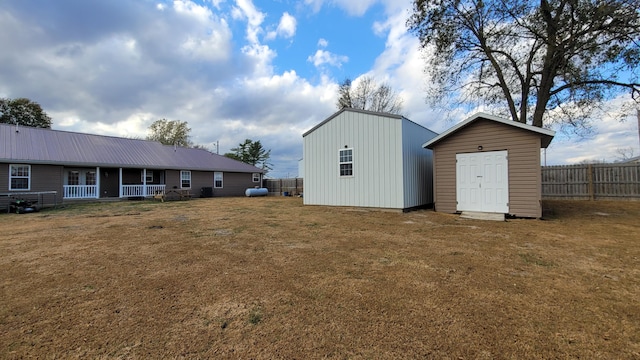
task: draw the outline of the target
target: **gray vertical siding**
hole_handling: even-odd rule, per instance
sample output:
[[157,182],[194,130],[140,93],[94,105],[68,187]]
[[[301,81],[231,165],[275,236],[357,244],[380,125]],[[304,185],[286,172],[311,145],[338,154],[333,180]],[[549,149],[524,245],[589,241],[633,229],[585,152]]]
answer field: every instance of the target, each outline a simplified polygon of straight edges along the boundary
[[431,150],[422,148],[422,144],[436,136],[437,134],[417,124],[406,120],[402,122],[403,130],[403,138],[402,142],[403,152],[403,174],[404,208],[408,208],[426,205],[434,203],[433,190],[433,166],[432,162],[433,158]]
[[[428,174],[429,151],[422,148],[422,143],[436,135],[428,130],[403,118],[381,114],[353,111],[343,111],[305,135],[303,141],[305,190],[304,191],[304,204],[315,205],[352,206],[402,209],[426,204],[431,202],[425,181]],[[339,149],[353,148],[353,177],[341,177],[339,173]]]
[[[345,111],[304,137],[305,171],[305,185],[304,204],[317,205],[354,206],[392,208],[403,208],[402,190],[401,129],[400,120],[358,112]],[[353,148],[353,177],[343,177],[339,176],[339,150],[346,148]]]

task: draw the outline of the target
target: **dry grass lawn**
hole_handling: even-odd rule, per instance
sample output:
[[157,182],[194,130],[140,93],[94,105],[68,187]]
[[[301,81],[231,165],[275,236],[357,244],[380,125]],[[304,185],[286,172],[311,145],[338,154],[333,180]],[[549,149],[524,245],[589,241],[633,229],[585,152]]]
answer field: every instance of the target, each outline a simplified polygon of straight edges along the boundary
[[303,206],[300,198],[269,197],[265,198],[216,198],[177,202],[126,202],[72,205],[31,214],[0,214],[0,358],[176,358],[305,359],[309,358],[366,359],[432,358],[442,359],[640,359],[640,202],[546,202],[547,220],[510,220],[504,223],[470,220],[426,210],[404,213],[360,209]]

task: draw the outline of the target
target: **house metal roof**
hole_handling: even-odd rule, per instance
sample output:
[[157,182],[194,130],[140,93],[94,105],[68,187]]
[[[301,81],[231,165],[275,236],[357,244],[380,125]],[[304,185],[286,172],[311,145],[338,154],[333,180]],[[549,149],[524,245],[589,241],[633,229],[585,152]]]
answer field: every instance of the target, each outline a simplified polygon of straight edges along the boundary
[[482,119],[496,122],[511,126],[536,133],[541,136],[541,147],[544,148],[548,147],[548,146],[555,135],[554,131],[529,125],[514,121],[505,119],[500,117],[484,113],[478,113],[459,123],[433,138],[422,145],[425,148],[432,149],[436,144],[462,129],[477,121]]
[[0,162],[13,162],[35,164],[46,164],[85,167],[113,167],[159,169],[264,173],[264,171],[254,166],[200,149],[169,146],[153,141],[123,138],[20,126],[0,124]]

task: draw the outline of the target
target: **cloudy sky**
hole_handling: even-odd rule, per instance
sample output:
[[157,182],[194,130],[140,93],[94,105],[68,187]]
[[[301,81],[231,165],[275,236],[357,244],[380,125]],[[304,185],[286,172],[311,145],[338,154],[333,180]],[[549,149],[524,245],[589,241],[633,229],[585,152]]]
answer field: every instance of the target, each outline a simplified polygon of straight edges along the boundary
[[[272,177],[296,176],[302,152],[302,133],[336,112],[337,85],[347,77],[354,79],[365,74],[392,86],[404,99],[404,113],[408,118],[437,132],[443,131],[471,114],[462,112],[457,119],[447,121],[424,103],[424,90],[428,80],[423,74],[424,62],[415,37],[406,31],[405,24],[410,8],[410,0],[174,0],[5,0],[0,9],[0,97],[25,97],[39,103],[52,118],[53,129],[129,137],[146,137],[149,124],[160,118],[187,121],[191,129],[192,141],[215,151],[218,142],[221,155],[247,138],[260,141],[266,149],[271,149]],[[633,156],[639,156],[638,122],[634,113],[621,123],[605,114],[597,120],[593,137],[578,138],[560,133],[547,151],[547,164],[568,164],[588,160],[618,160],[620,149],[633,149]]]

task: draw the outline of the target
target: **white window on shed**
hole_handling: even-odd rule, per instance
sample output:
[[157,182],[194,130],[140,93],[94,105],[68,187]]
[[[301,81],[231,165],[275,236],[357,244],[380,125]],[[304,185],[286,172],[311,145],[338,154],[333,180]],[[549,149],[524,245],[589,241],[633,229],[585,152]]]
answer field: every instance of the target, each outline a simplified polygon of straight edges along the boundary
[[214,188],[223,188],[223,172],[214,172]]
[[340,149],[339,154],[339,158],[340,176],[353,176],[353,149],[349,148],[347,149]]
[[253,173],[252,176],[253,182],[260,182],[260,173]]
[[11,164],[9,174],[9,190],[30,190],[30,177],[31,169],[30,165],[23,165]]
[[191,171],[181,171],[180,175],[181,179],[181,188],[191,188]]

